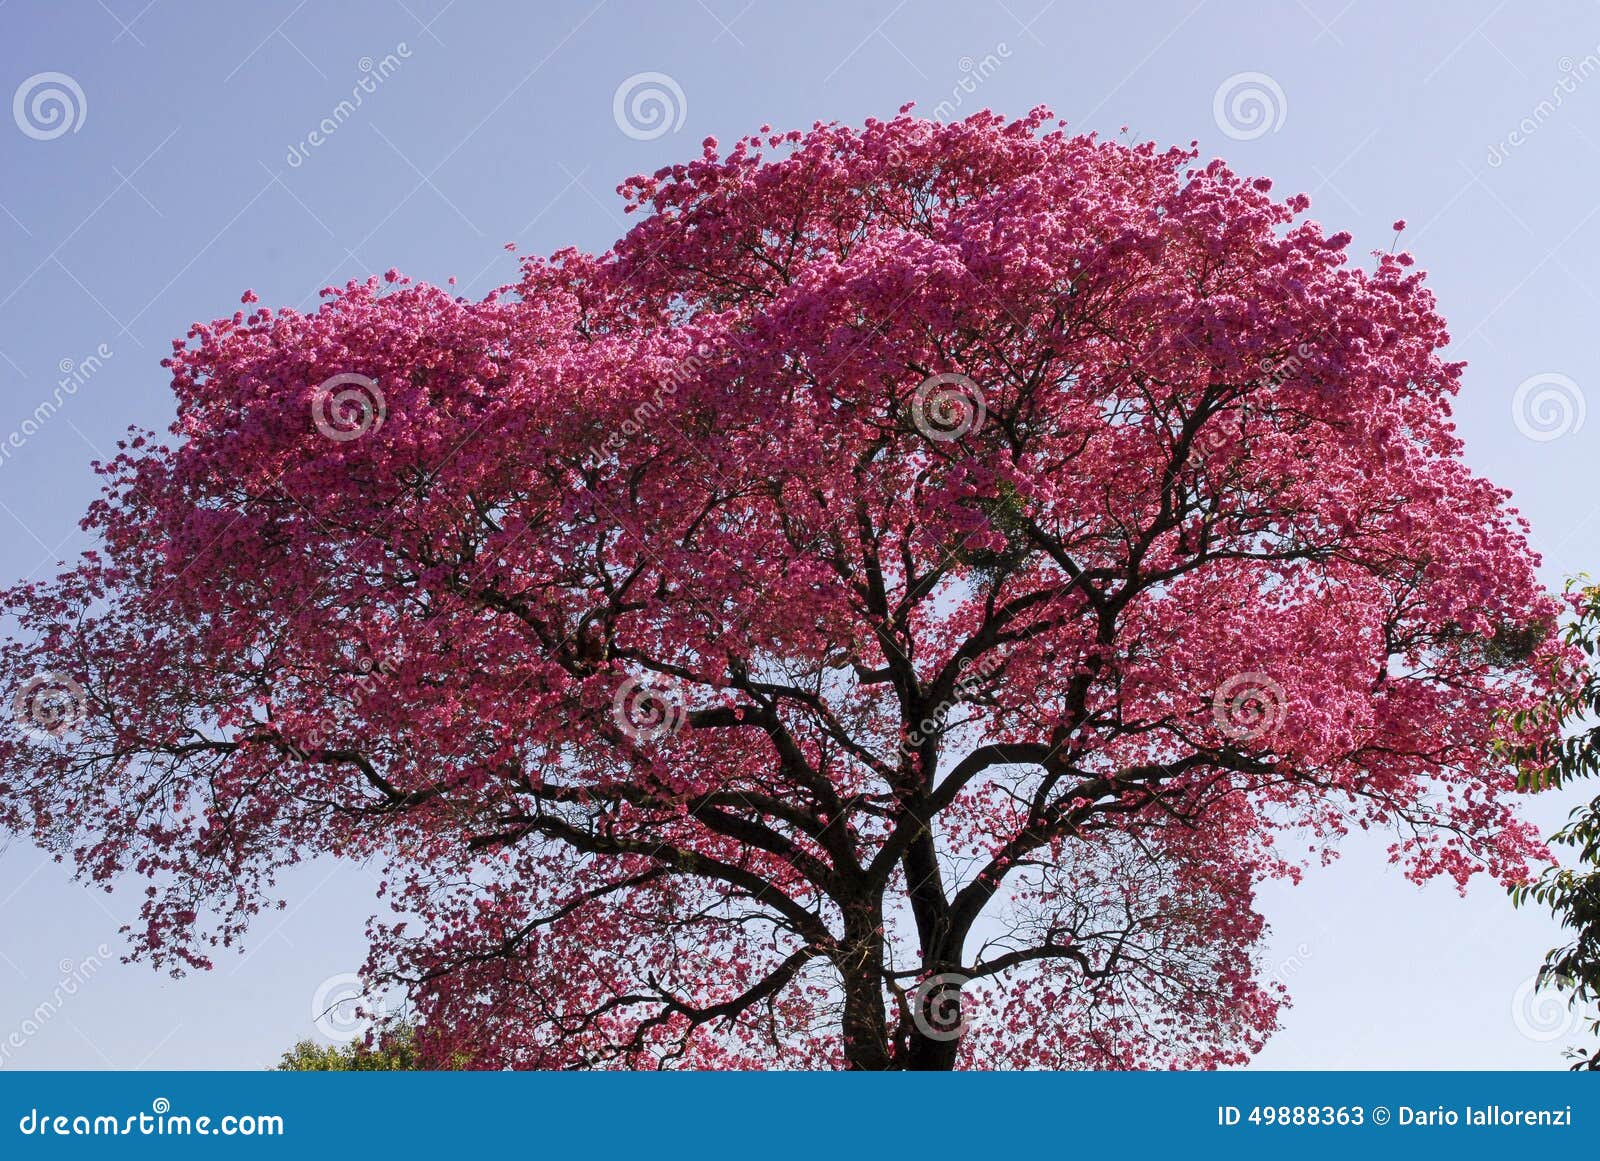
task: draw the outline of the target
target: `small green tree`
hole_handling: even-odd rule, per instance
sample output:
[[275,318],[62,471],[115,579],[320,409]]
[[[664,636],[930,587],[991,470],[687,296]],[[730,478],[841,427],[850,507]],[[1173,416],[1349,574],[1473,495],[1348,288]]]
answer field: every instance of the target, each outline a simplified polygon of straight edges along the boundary
[[[1549,866],[1536,880],[1512,888],[1513,903],[1520,906],[1530,901],[1547,906],[1565,930],[1572,932],[1570,941],[1550,951],[1538,973],[1537,987],[1553,986],[1569,993],[1572,1005],[1600,1004],[1600,795],[1573,810],[1566,825],[1550,838],[1551,845],[1575,853],[1570,863]],[[1566,642],[1584,656],[1573,681],[1558,683],[1558,692],[1537,708],[1512,719],[1519,726],[1537,726],[1541,717],[1561,727],[1561,741],[1553,746],[1515,752],[1524,787],[1531,790],[1553,789],[1600,772],[1600,670],[1592,663],[1600,649],[1600,587],[1581,578],[1568,586],[1577,617],[1565,631]],[[1600,1071],[1600,1047],[1571,1049],[1574,1069]],[[1600,1038],[1599,1015],[1588,1021],[1590,1031]]]
[[371,1043],[361,1039],[343,1046],[324,1046],[310,1039],[302,1039],[283,1055],[277,1067],[278,1071],[396,1071],[419,1070],[423,1068],[416,1047],[416,1030],[413,1024],[402,1021],[379,1030],[371,1039]]

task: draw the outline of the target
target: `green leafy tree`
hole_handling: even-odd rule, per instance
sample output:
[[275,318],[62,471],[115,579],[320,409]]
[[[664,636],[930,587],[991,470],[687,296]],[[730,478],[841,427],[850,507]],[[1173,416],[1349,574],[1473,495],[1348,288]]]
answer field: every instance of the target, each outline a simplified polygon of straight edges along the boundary
[[278,1071],[400,1071],[419,1070],[423,1068],[416,1044],[416,1028],[409,1023],[401,1022],[379,1031],[370,1043],[360,1040],[341,1046],[326,1046],[309,1039],[302,1039],[283,1055],[277,1067]]
[[[1537,986],[1557,988],[1568,993],[1571,1004],[1600,1012],[1600,795],[1573,809],[1566,825],[1549,838],[1552,846],[1573,856],[1547,868],[1536,880],[1512,888],[1513,902],[1520,906],[1530,901],[1547,907],[1572,938],[1548,953],[1538,975]],[[1552,721],[1560,727],[1559,742],[1517,751],[1523,786],[1531,790],[1553,789],[1600,773],[1600,670],[1593,662],[1600,649],[1600,587],[1583,578],[1569,585],[1568,596],[1576,615],[1564,634],[1572,651],[1564,664],[1574,664],[1572,680],[1557,684],[1557,691],[1536,709],[1514,716],[1512,723],[1537,735],[1539,726]],[[1600,1047],[1571,1049],[1574,1069],[1600,1071]],[[1587,1021],[1591,1033],[1600,1038],[1600,1014]]]

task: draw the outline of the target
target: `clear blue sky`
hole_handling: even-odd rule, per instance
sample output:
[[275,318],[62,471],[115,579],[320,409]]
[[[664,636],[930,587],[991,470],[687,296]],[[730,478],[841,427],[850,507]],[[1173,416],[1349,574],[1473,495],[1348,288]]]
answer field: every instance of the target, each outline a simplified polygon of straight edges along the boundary
[[[542,253],[571,243],[601,249],[622,229],[615,183],[759,126],[890,115],[908,99],[929,115],[943,102],[1018,114],[1041,102],[1083,129],[1186,144],[1313,196],[1313,216],[1356,235],[1355,251],[1390,246],[1392,220],[1408,218],[1405,243],[1429,270],[1468,372],[1457,415],[1475,468],[1513,491],[1534,527],[1549,584],[1600,562],[1595,477],[1600,420],[1528,409],[1542,391],[1575,403],[1600,386],[1595,330],[1600,304],[1600,8],[1592,3],[1381,3],[1377,0],[1086,5],[1059,0],[889,0],[510,3],[432,0],[224,4],[187,0],[0,0],[0,98],[23,90],[22,107],[0,121],[0,581],[41,574],[84,547],[75,522],[97,488],[87,465],[133,423],[164,429],[172,412],[159,358],[192,321],[231,312],[248,286],[268,305],[311,304],[320,286],[392,267],[479,293],[515,275],[505,242]],[[1462,899],[1443,886],[1418,891],[1384,865],[1381,842],[1351,844],[1342,863],[1265,898],[1274,933],[1270,963],[1288,979],[1297,1003],[1259,1067],[1560,1067],[1561,1028],[1512,1015],[1519,991],[1556,933],[1485,886]],[[307,866],[288,884],[293,910],[260,923],[244,957],[182,982],[111,963],[68,998],[2,1067],[262,1067],[312,1026],[312,1002],[322,981],[358,966],[377,879],[357,867]],[[109,945],[135,906],[134,892],[93,893],[20,841],[0,855],[0,1042],[55,991],[63,973]],[[666,73],[681,91],[667,132],[614,117],[617,87],[639,73]],[[71,368],[84,367],[45,422],[26,424]],[[365,77],[381,74],[348,117],[335,112]],[[1529,812],[1549,827],[1567,804],[1546,798]],[[326,117],[336,128],[307,143]]]

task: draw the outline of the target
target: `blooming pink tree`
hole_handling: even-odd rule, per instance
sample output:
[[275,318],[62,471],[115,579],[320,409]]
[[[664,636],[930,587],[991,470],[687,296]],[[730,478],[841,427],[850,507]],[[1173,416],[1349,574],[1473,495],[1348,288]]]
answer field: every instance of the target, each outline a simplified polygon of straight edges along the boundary
[[205,965],[277,897],[276,872],[313,855],[384,861],[390,913],[372,921],[369,977],[410,994],[426,1059],[519,1067],[1193,1067],[1244,1061],[1275,1028],[1285,996],[1261,965],[1256,886],[1330,854],[1350,827],[1394,827],[1393,857],[1412,879],[1519,878],[1542,849],[1511,807],[1514,777],[1494,755],[1504,711],[1530,705],[1547,680],[1553,612],[1507,494],[1468,472],[1448,414],[1463,368],[1441,358],[1446,328],[1406,253],[1359,266],[1291,199],[1191,153],[1066,135],[1041,110],[1015,123],[984,113],[950,126],[913,118],[755,136],[621,187],[641,221],[605,255],[563,250],[480,302],[395,275],[330,291],[315,314],[255,309],[192,328],[167,361],[179,407],[170,445],[137,434],[121,449],[85,522],[102,546],[61,577],[4,595],[18,629],[0,671],[15,712],[0,741],[0,821],[33,834],[97,882],[131,874],[149,881],[132,953],[173,969]]

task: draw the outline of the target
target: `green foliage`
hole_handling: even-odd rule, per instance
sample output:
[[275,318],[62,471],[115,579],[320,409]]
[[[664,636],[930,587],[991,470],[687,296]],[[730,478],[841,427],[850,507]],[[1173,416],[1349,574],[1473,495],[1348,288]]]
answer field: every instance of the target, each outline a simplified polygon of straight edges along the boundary
[[1027,556],[1032,546],[1029,536],[1031,522],[1024,499],[1009,481],[999,481],[996,497],[978,497],[972,502],[986,519],[989,529],[1002,535],[1007,543],[1004,549],[974,548],[966,536],[958,540],[949,549],[953,558],[986,574],[992,581],[1008,574]]
[[276,1067],[280,1071],[400,1071],[419,1070],[423,1069],[417,1049],[415,1027],[407,1023],[399,1023],[379,1031],[370,1045],[361,1041],[338,1047],[320,1045],[309,1039],[301,1040],[285,1053]]
[[[1600,800],[1600,795],[1573,811],[1566,825],[1549,839],[1553,846],[1576,854],[1570,865],[1549,867],[1536,881],[1512,888],[1512,902],[1519,906],[1531,901],[1549,908],[1565,930],[1573,933],[1570,942],[1549,952],[1539,972],[1538,987],[1555,986],[1569,993],[1572,1004],[1600,1002]],[[1577,682],[1564,684],[1545,704],[1528,713],[1511,716],[1511,723],[1519,728],[1554,721],[1565,735],[1558,744],[1541,748],[1511,749],[1508,756],[1519,765],[1521,785],[1534,791],[1563,785],[1573,779],[1594,777],[1600,768],[1600,684],[1600,674],[1592,663],[1600,644],[1600,587],[1577,580],[1568,587],[1578,589],[1578,616],[1565,632],[1566,641],[1584,654],[1586,664]],[[1600,1071],[1600,1048],[1571,1050],[1575,1069]],[[1600,1037],[1600,1018],[1589,1029]]]
[[1548,620],[1536,619],[1521,623],[1507,621],[1499,624],[1491,635],[1469,632],[1454,624],[1444,627],[1439,634],[1440,640],[1455,645],[1469,661],[1503,669],[1519,667],[1530,661],[1549,636],[1553,626]]

